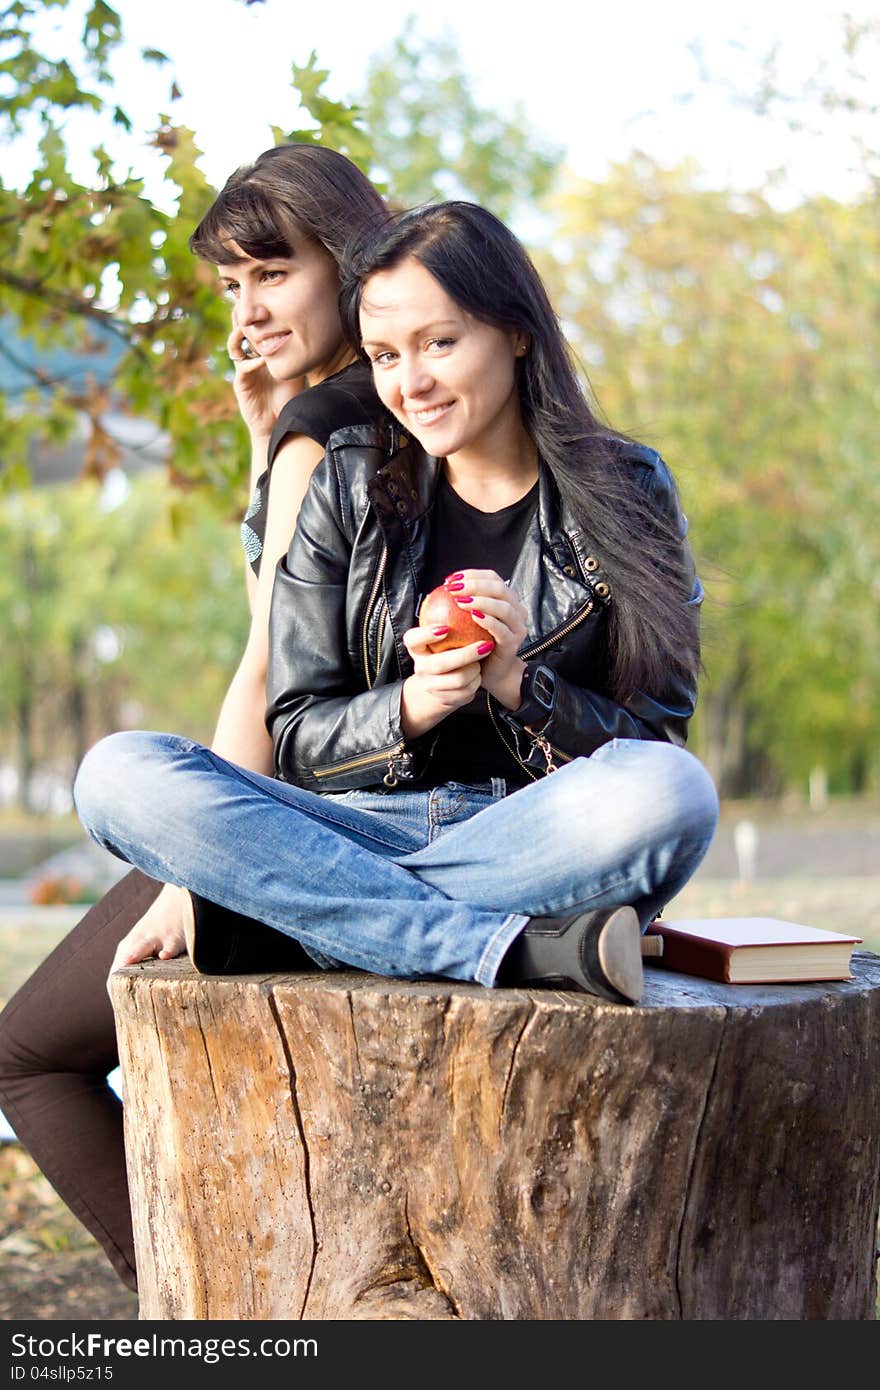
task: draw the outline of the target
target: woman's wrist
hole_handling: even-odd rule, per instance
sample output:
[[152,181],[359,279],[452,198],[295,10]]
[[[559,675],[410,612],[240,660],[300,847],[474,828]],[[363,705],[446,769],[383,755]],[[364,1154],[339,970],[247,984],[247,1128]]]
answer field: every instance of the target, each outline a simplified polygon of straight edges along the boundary
[[501,705],[511,710],[517,708],[521,702],[521,691],[522,681],[526,668],[526,663],[518,657],[515,662],[499,682],[494,683],[489,692]]
[[401,692],[401,727],[406,740],[414,739],[427,732],[439,722],[439,717],[433,717],[419,697],[419,689],[414,677],[410,676],[404,680]]

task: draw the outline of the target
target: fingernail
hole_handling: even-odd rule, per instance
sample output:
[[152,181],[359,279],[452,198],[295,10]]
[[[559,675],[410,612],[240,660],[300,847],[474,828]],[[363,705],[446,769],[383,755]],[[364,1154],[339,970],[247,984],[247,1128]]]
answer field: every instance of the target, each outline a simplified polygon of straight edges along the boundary
[[[484,619],[486,615],[482,611],[475,609],[471,609],[471,615],[475,618]],[[462,600],[458,600],[461,602]]]
[[444,583],[448,583],[451,581],[459,580],[463,579],[463,572],[456,572],[445,577]]
[[463,594],[458,596],[456,601],[461,604],[472,603],[473,601],[473,596]]
[[460,591],[464,589],[464,584],[460,582],[456,582],[454,583],[450,583],[446,586],[450,592],[455,592]]
[[482,656],[488,654],[494,649],[494,642],[489,641],[480,644],[477,649],[477,655]]
[[440,637],[447,635],[450,630],[448,626],[440,626],[433,629],[433,636]]

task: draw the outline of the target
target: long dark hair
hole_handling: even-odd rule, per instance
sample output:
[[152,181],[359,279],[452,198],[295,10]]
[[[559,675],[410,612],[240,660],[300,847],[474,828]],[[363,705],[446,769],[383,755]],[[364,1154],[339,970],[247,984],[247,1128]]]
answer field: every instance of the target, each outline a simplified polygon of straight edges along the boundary
[[240,167],[231,175],[188,241],[192,253],[214,264],[234,263],[239,257],[231,252],[229,242],[235,242],[246,255],[257,260],[291,256],[296,240],[306,234],[320,242],[340,265],[348,238],[387,220],[388,213],[382,198],[364,174],[348,158],[327,147],[303,144],[279,145],[265,151],[251,164]]
[[517,362],[519,396],[524,424],[577,526],[584,532],[609,578],[612,593],[608,634],[609,692],[624,701],[639,690],[661,696],[672,674],[696,683],[699,666],[699,642],[695,608],[688,606],[693,577],[689,557],[681,538],[682,520],[673,485],[670,505],[660,512],[641,486],[628,442],[597,421],[539,274],[519,241],[494,215],[473,203],[453,201],[411,210],[351,244],[343,267],[340,300],[343,325],[352,343],[360,350],[358,313],[363,285],[371,275],[414,256],[463,310],[495,327],[528,333],[531,347]]

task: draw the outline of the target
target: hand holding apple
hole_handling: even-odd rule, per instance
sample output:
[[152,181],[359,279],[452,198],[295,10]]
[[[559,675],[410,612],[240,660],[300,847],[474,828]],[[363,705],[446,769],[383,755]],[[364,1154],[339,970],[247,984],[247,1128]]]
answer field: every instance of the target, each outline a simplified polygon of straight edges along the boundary
[[518,654],[526,639],[528,630],[528,612],[518,596],[496,571],[467,569],[446,578],[443,588],[461,612],[472,615],[473,627],[494,643],[493,649],[486,654],[481,653],[481,686],[501,703],[511,709],[518,705],[524,663]]
[[444,585],[426,596],[420,607],[418,625],[404,633],[403,640],[413,661],[413,674],[404,681],[401,702],[401,717],[406,738],[416,737],[430,730],[451,713],[469,703],[480,689],[482,661],[493,651],[494,641],[490,634],[477,623]]
[[463,647],[475,642],[483,643],[487,636],[485,629],[479,627],[465,607],[460,606],[454,593],[450,593],[445,584],[434,589],[426,595],[421,604],[418,615],[419,626],[423,628],[447,628],[446,635],[434,639],[426,649],[433,654]]

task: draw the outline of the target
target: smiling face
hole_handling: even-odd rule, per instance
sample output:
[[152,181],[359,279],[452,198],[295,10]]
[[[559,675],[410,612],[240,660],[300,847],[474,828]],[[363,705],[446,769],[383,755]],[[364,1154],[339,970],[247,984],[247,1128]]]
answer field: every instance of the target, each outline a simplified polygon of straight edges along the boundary
[[512,447],[519,447],[525,434],[516,384],[515,361],[524,349],[524,336],[514,330],[503,331],[477,319],[458,306],[429,271],[412,256],[392,268],[369,276],[362,294],[359,315],[363,346],[372,364],[375,387],[382,402],[434,457],[500,459]]
[[[221,283],[234,304],[234,319],[277,382],[306,376],[313,385],[338,369],[351,354],[343,335],[338,310],[338,269],[332,256],[313,238],[298,239],[291,257],[275,257],[264,260],[245,256],[217,267]],[[230,251],[237,255],[241,249],[230,241]]]

